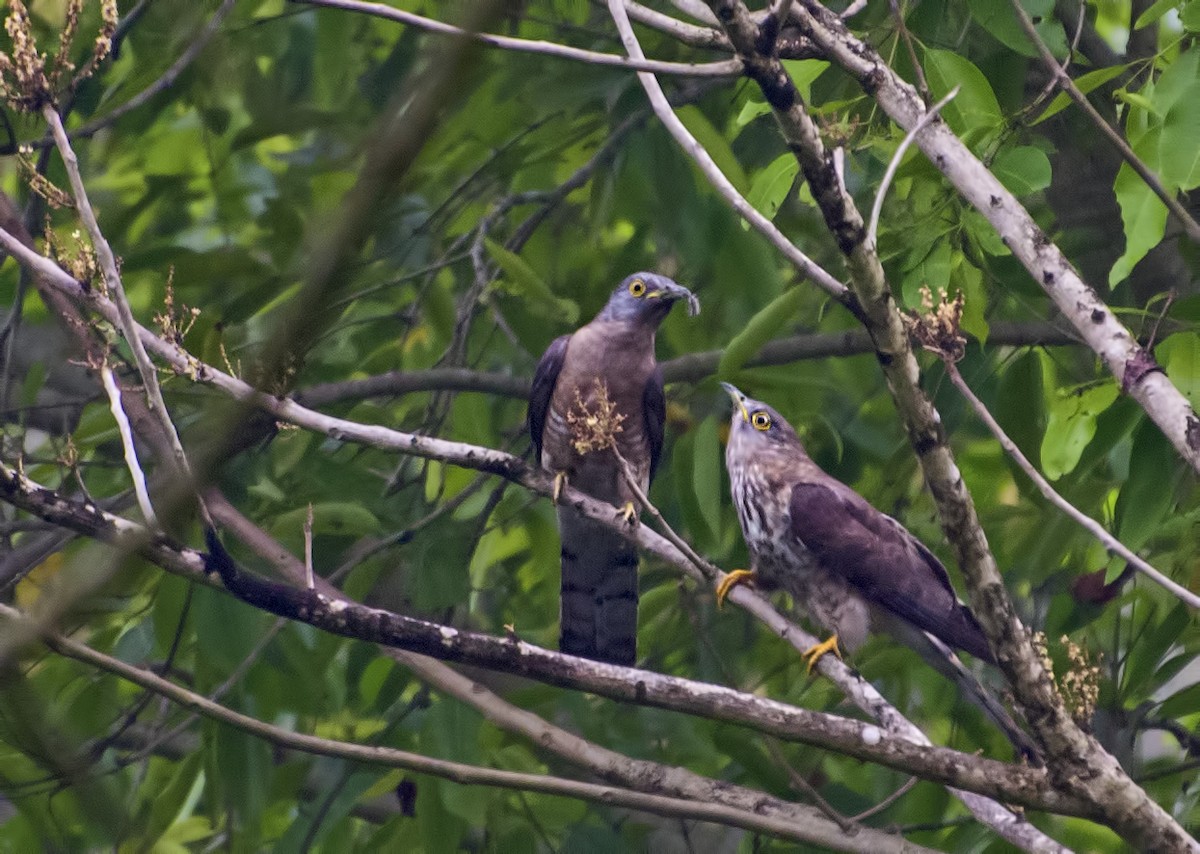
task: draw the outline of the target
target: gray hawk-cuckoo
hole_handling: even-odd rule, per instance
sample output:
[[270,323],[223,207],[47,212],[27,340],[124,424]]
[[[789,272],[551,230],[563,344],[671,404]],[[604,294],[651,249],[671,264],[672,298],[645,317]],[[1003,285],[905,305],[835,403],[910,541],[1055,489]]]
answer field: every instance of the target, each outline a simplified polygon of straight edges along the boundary
[[[655,359],[655,332],[676,301],[685,300],[692,315],[700,309],[694,294],[667,277],[641,271],[624,279],[595,318],[571,335],[560,336],[548,348],[536,368],[529,404],[529,426],[537,461],[556,476],[555,498],[564,481],[598,499],[625,507],[629,521],[636,519],[632,493],[613,454],[605,449],[583,452],[571,423],[595,412],[605,402],[616,407],[618,426],[613,437],[618,451],[632,469],[644,492],[655,472],[662,447],[665,416],[663,381]],[[560,650],[572,654],[625,665],[635,662],[638,593],[636,549],[618,534],[562,505],[558,509],[561,549]]]
[[732,385],[721,383],[734,402],[726,456],[733,500],[754,569],[731,572],[717,589],[719,602],[735,584],[750,579],[764,589],[784,589],[813,621],[833,636],[805,653],[810,667],[826,652],[838,653],[839,642],[849,652],[862,645],[870,630],[885,631],[918,652],[925,661],[956,684],[965,695],[985,711],[1025,756],[1036,759],[1037,752],[1028,736],[955,656],[953,649],[961,649],[988,663],[996,663],[985,636],[974,615],[958,600],[946,570],[936,557],[899,522],[876,509],[852,489],[821,470],[809,457],[792,426],[767,404],[748,398]]

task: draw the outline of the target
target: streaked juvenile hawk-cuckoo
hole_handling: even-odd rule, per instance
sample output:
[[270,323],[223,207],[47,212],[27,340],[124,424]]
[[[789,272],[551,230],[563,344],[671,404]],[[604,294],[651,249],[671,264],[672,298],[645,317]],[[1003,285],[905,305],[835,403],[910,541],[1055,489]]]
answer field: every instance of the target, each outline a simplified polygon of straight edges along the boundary
[[767,404],[748,398],[732,385],[721,383],[734,402],[726,456],[733,499],[754,569],[730,572],[717,591],[720,601],[736,583],[752,578],[762,589],[784,589],[813,621],[833,636],[805,653],[810,667],[825,652],[853,651],[865,641],[869,630],[884,631],[916,650],[925,661],[951,680],[992,718],[1022,753],[1031,758],[1037,755],[1027,735],[953,654],[957,648],[987,662],[996,663],[986,638],[974,615],[958,600],[946,570],[939,560],[899,522],[876,509],[852,489],[821,470],[809,457],[792,426]]
[[[572,432],[572,422],[596,412],[603,398],[615,406],[620,428],[613,435],[618,451],[631,468],[644,492],[655,472],[662,447],[665,416],[663,381],[655,359],[655,332],[676,301],[685,300],[692,315],[700,308],[693,293],[666,277],[641,271],[624,279],[595,318],[573,334],[560,337],[551,344],[537,366],[530,395],[529,425],[536,456],[545,470],[556,474],[556,494],[563,479],[595,498],[625,507],[630,520],[634,519],[633,497],[615,456],[606,448],[582,453]],[[636,658],[637,596],[637,555],[634,546],[618,534],[560,504],[558,511],[561,545],[560,649],[564,652],[619,664],[633,664]]]

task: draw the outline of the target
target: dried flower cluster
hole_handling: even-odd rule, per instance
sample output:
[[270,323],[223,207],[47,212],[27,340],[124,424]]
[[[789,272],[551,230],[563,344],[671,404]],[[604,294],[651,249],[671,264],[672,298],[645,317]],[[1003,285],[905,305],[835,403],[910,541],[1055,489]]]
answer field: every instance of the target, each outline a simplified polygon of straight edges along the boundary
[[105,290],[103,274],[99,267],[95,251],[79,229],[72,230],[68,240],[63,240],[53,229],[48,219],[44,228],[46,244],[46,256],[54,259],[78,281],[86,287],[96,284],[102,292]]
[[1069,668],[1060,681],[1059,687],[1065,703],[1076,722],[1081,728],[1088,729],[1099,695],[1100,668],[1097,663],[1093,662],[1088,651],[1064,635],[1060,640],[1066,650]]
[[64,25],[60,33],[57,53],[52,60],[38,50],[28,9],[22,0],[9,0],[9,13],[3,24],[12,44],[10,53],[0,53],[0,96],[16,111],[36,112],[48,104],[54,104],[61,95],[71,91],[92,74],[98,64],[110,54],[118,22],[117,0],[100,0],[100,25],[90,54],[79,72],[69,56],[77,34],[84,0],[69,0],[66,6]]
[[32,192],[44,199],[49,207],[53,209],[74,208],[74,202],[70,195],[58,187],[43,174],[38,171],[34,162],[31,149],[23,146],[17,153],[17,163],[21,174]]
[[595,407],[590,409],[577,390],[575,404],[568,412],[566,418],[572,434],[572,445],[579,454],[585,454],[602,449],[615,447],[616,435],[622,431],[621,425],[626,416],[617,411],[616,405],[609,396],[606,384],[598,378],[595,382]]
[[154,319],[162,333],[162,337],[182,347],[184,339],[193,326],[201,312],[199,308],[189,307],[185,304],[181,305],[181,311],[177,315],[173,285],[174,267],[169,269],[165,288],[164,303],[164,311],[154,315]]
[[924,313],[914,311],[906,313],[904,317],[909,334],[924,348],[946,360],[957,362],[965,353],[966,337],[962,334],[961,327],[964,299],[961,289],[951,300],[945,290],[941,290],[939,299],[935,302],[932,292],[926,284],[920,288]]

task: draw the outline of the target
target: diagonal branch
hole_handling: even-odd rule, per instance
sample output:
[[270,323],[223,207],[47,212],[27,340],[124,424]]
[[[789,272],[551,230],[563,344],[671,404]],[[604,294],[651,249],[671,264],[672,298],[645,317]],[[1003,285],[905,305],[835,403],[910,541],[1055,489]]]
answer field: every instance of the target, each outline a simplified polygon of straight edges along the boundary
[[[691,134],[675,114],[656,78],[649,72],[638,72],[638,78],[645,90],[656,115],[682,148],[697,164],[703,174],[727,203],[761,233],[802,273],[840,302],[849,306],[853,299],[846,287],[793,244],[773,223],[745,200],[698,141]],[[609,0],[609,8],[630,58],[641,59],[644,55],[631,26],[622,0]]]
[[[885,733],[877,726],[824,713],[814,712],[720,686],[580,658],[548,650],[511,638],[496,638],[364,606],[328,589],[309,589],[269,582],[237,568],[214,538],[209,557],[173,546],[165,538],[155,538],[141,551],[148,559],[193,581],[208,581],[214,571],[226,591],[256,608],[314,626],[332,634],[532,678],[544,683],[585,691],[619,701],[660,708],[743,725],[780,738],[823,747],[942,783],[958,784],[1011,802],[1064,814],[1077,814],[1077,805],[1048,787],[1046,770],[1008,764],[940,747],[925,746]],[[0,464],[0,493],[6,502],[101,540],[132,537],[141,527],[111,514],[96,512],[67,500]]]
[[1075,83],[1064,67],[1060,66],[1036,29],[1027,12],[1018,0],[1012,0],[1011,4],[1021,28],[1034,46],[1053,81],[1083,112],[1117,151],[1123,159],[1163,203],[1182,226],[1185,232],[1193,242],[1200,243],[1200,226],[1174,194],[1167,191],[1156,174],[1139,158],[1119,131],[1113,127],[1105,120]]
[[[942,514],[943,526],[951,537],[968,585],[973,609],[983,625],[1016,698],[1048,756],[1048,766],[1062,787],[1106,805],[1105,822],[1136,847],[1200,851],[1200,844],[1189,837],[1176,821],[1128,777],[1115,758],[1073,721],[1011,604],[957,471],[947,456],[941,478],[927,477]],[[919,131],[917,141],[926,155],[991,224],[1095,352],[1100,355],[1126,391],[1139,402],[1189,464],[1200,470],[1200,423],[1190,405],[1095,292],[1085,284],[1067,260],[1017,200],[940,120]],[[840,19],[815,0],[803,0],[797,10],[804,33],[826,51],[830,59],[848,71],[902,129],[911,129],[925,112],[918,96],[869,46],[851,34]],[[742,5],[731,0],[713,0],[723,7]],[[946,514],[954,506],[961,511],[956,517]],[[922,453],[925,464],[933,454]]]
[[[930,852],[893,834],[866,828],[856,828],[852,842],[833,822],[813,814],[801,819],[764,815],[718,803],[704,802],[641,792],[621,787],[572,780],[555,776],[493,769],[426,756],[393,748],[333,740],[287,730],[239,712],[152,673],[102,653],[78,641],[49,632],[42,637],[43,643],[56,653],[104,671],[153,692],[211,720],[221,722],[283,748],[375,766],[413,770],[466,785],[480,785],[570,797],[601,804],[620,806],[660,815],[714,822],[809,844],[828,845],[845,850],[885,852]],[[0,604],[0,616],[8,623],[23,624],[27,619],[19,610]]]
[[944,359],[945,368],[952,383],[964,397],[1001,446],[1035,485],[1044,498],[1077,523],[1103,544],[1108,552],[1118,555],[1130,565],[1164,588],[1177,598],[1193,608],[1200,608],[1200,596],[1179,584],[1138,556],[1111,534],[1098,522],[1077,509],[1058,493],[1006,433],[984,404],[974,393],[952,360]]

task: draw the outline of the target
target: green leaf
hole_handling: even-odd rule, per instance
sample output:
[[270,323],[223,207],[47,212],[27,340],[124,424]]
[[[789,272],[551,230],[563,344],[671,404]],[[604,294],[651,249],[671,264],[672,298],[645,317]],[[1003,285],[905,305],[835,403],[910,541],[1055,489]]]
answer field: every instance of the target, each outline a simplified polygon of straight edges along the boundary
[[[1129,65],[1121,64],[1101,68],[1082,75],[1075,80],[1075,85],[1084,95],[1125,73]],[[1055,96],[1047,108],[1037,119],[1033,124],[1038,124],[1057,114],[1073,102],[1071,97],[1063,91]]]
[[1167,215],[1167,207],[1127,163],[1122,163],[1116,179],[1114,188],[1121,210],[1126,240],[1125,251],[1110,270],[1108,280],[1109,286],[1115,286],[1124,280],[1133,268],[1164,237]]
[[811,86],[821,74],[831,66],[827,60],[809,59],[803,60],[783,60],[782,63],[805,101],[811,101]]
[[1085,447],[1096,433],[1096,416],[1108,408],[1117,398],[1118,390],[1114,381],[1108,381],[1090,387],[1058,394],[1050,407],[1049,417],[1041,448],[1041,458],[1044,474],[1052,481],[1074,470]]
[[[427,712],[421,734],[421,742],[424,752],[436,757],[474,765],[482,764],[482,753],[480,745],[480,732],[482,717],[477,711],[453,700],[440,700]],[[446,810],[475,826],[483,825],[486,812],[487,794],[483,787],[458,785],[445,781],[438,781],[437,787]]]
[[953,51],[933,49],[925,49],[926,75],[934,97],[940,99],[957,85],[961,87],[957,96],[943,109],[942,114],[953,130],[960,136],[977,129],[989,130],[999,126],[1003,118],[997,99],[988,80],[979,69],[965,57]]
[[720,467],[723,463],[716,419],[706,418],[694,429],[693,474],[693,486],[700,511],[709,530],[719,535],[721,528],[721,482]]
[[763,116],[771,113],[771,106],[764,101],[748,100],[743,106],[735,120],[735,126],[739,128],[744,127],[756,119]]
[[1005,187],[1019,197],[1044,189],[1050,185],[1052,175],[1050,161],[1043,151],[1032,146],[1019,146],[1002,151],[997,157],[992,166],[992,171]]
[[1200,0],[1192,0],[1183,10],[1180,15],[1180,22],[1185,29],[1190,32],[1200,32]]
[[791,320],[803,301],[804,291],[799,287],[792,287],[787,289],[755,314],[741,331],[734,336],[721,355],[717,371],[718,377],[724,379],[730,377],[757,354],[759,350]]
[[[799,171],[799,164],[793,154],[789,153],[778,157],[757,175],[746,197],[747,202],[769,219],[773,219],[789,192]],[[749,229],[749,223],[743,220],[742,225],[744,229]]]
[[1139,15],[1132,28],[1134,30],[1139,30],[1156,22],[1170,10],[1178,5],[1179,0],[1157,0],[1153,4]]
[[1175,719],[1200,712],[1200,682],[1197,682],[1173,694],[1162,703],[1158,710],[1158,714],[1162,717],[1170,719]]
[[556,296],[552,290],[522,258],[488,237],[484,241],[489,254],[504,273],[504,290],[508,293],[523,297],[523,307],[533,314],[572,325],[578,322],[580,311],[578,304],[573,300]]
[[[982,30],[1021,55],[1032,58],[1038,56],[1037,50],[1026,35],[1010,4],[988,0],[970,0],[969,5],[972,17]],[[1066,36],[1061,24],[1053,14],[1053,0],[1023,0],[1022,5],[1033,21],[1035,29],[1054,55],[1062,59],[1066,54]]]
[[[381,532],[383,527],[375,515],[359,502],[321,502],[312,505],[314,535],[333,535],[356,536]],[[278,515],[272,522],[269,529],[275,536],[290,539],[303,536],[303,530],[309,509],[305,506]]]
[[1122,542],[1135,551],[1143,546],[1153,535],[1169,512],[1173,499],[1173,485],[1177,477],[1178,459],[1172,447],[1156,425],[1145,421],[1135,433],[1129,464],[1129,477],[1121,488],[1114,511],[1117,535]]
[[693,105],[687,105],[676,110],[676,115],[684,125],[709,154],[721,171],[740,192],[745,192],[748,181],[740,162],[732,150],[728,142],[718,129],[713,125],[699,108]]
[[1200,334],[1193,332],[1179,332],[1169,336],[1155,348],[1155,358],[1164,367],[1168,377],[1176,387],[1189,401],[1194,408],[1200,405]]
[[981,345],[986,344],[990,327],[986,318],[987,294],[983,282],[983,274],[978,268],[971,264],[961,255],[955,255],[956,262],[951,284],[952,289],[962,291],[964,298],[963,314],[961,320],[961,328],[978,339]]
[[1158,150],[1160,176],[1169,191],[1177,189],[1190,190],[1200,185],[1200,73],[1200,49],[1194,47],[1178,58],[1163,74],[1155,93],[1162,98],[1159,105],[1166,105]]
[[1133,645],[1128,663],[1123,672],[1127,696],[1136,702],[1149,695],[1167,679],[1159,676],[1158,670],[1163,658],[1179,640],[1180,636],[1191,620],[1188,607],[1183,603],[1178,603],[1159,621],[1155,621],[1152,616],[1147,627]]

